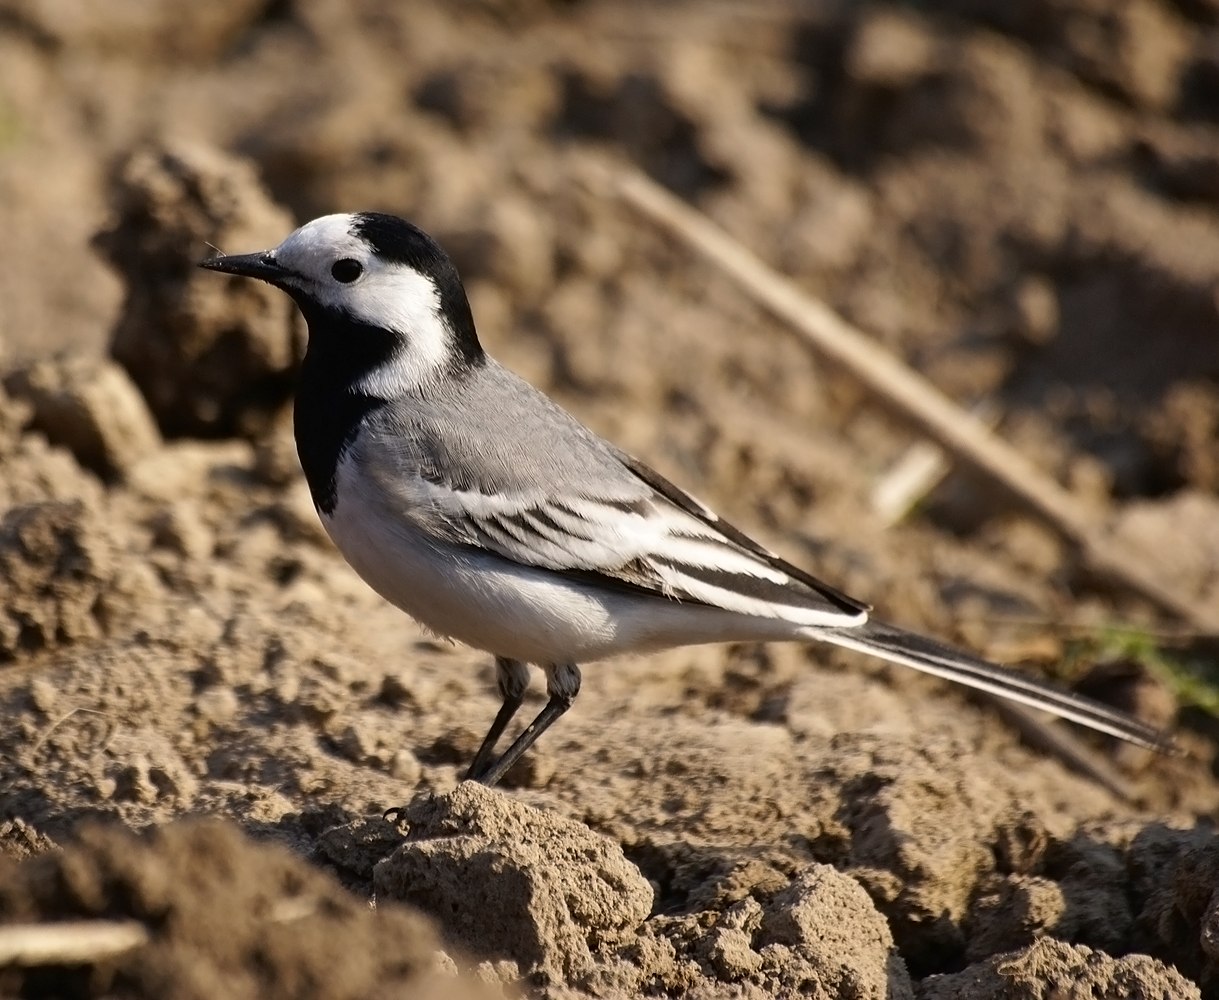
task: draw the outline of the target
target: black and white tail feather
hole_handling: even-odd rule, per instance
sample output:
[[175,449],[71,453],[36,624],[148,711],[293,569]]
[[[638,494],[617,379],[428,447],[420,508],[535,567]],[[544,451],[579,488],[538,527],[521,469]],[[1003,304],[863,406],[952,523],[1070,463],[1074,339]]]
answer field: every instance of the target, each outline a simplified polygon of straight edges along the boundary
[[[558,405],[484,354],[456,268],[435,241],[405,220],[374,213],[324,216],[301,227],[273,250],[206,260],[208,269],[270,282],[293,297],[308,322],[309,342],[296,398],[295,431],[302,466],[322,523],[350,564],[377,591],[432,630],[494,653],[503,704],[468,774],[492,785],[569,706],[580,689],[578,662],[626,653],[729,640],[824,640],[1050,712],[1141,746],[1171,750],[1171,739],[1135,718],[870,617],[870,608],[770,552],[654,471],[593,433]],[[496,743],[524,699],[530,662],[545,670],[551,701],[503,754],[494,757]]]
[[689,495],[633,458],[623,456],[629,467],[673,503],[685,509],[730,542],[747,548],[752,554],[790,575],[794,587],[806,586],[841,606],[845,613],[855,612],[854,621],[844,626],[808,627],[806,637],[855,650],[1049,713],[1146,748],[1167,752],[1175,749],[1171,739],[1161,731],[1109,706],[1020,674],[956,648],[872,617],[869,607],[822,583],[760,546]]
[[809,576],[755,543],[691,497],[632,458],[631,468],[672,500],[705,519],[728,538],[750,547],[758,556],[782,567],[798,583],[816,588],[823,595],[860,614],[846,627],[821,627],[808,629],[807,637],[862,652],[1046,712],[1141,746],[1162,751],[1172,750],[1172,743],[1161,731],[1119,711],[1088,698],[1053,687],[934,640],[871,617],[870,608]]
[[963,651],[870,617],[864,624],[848,629],[823,629],[814,638],[865,653],[1049,713],[1132,743],[1162,752],[1171,752],[1176,748],[1165,733],[1126,714],[1088,698],[1062,690],[971,655]]

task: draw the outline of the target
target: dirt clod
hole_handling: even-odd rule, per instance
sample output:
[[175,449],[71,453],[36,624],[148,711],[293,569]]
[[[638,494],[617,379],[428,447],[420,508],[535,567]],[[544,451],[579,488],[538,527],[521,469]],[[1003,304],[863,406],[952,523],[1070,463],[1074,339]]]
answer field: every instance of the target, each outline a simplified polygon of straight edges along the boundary
[[57,846],[54,841],[18,817],[0,823],[0,855],[15,861],[21,861],[52,850]]
[[68,355],[38,362],[12,373],[4,382],[11,395],[31,406],[33,428],[43,433],[49,441],[70,451],[82,466],[105,478],[121,478],[137,461],[155,451],[160,444],[159,433],[144,399],[124,369],[110,360]]
[[12,659],[40,649],[102,636],[107,626],[111,582],[115,572],[115,553],[91,510],[81,501],[67,501],[21,506],[7,511],[0,524],[0,660]]
[[1052,1000],[1064,996],[1123,998],[1127,1000],[1201,1000],[1199,989],[1174,969],[1148,956],[1136,954],[1117,959],[1080,945],[1072,945],[1046,937],[1019,952],[996,956],[956,974],[931,977],[922,984],[918,1000],[977,1000],[987,997],[997,1000]]
[[289,215],[270,201],[248,163],[203,145],[180,143],[139,149],[119,169],[115,186],[116,222],[96,241],[110,263],[126,280],[124,306],[112,336],[111,351],[141,389],[165,434],[215,436],[254,433],[266,426],[287,398],[301,346],[295,309],[282,293],[256,282],[225,282],[197,268],[197,262],[210,254],[208,243],[230,252],[271,247],[293,228]]
[[1139,925],[1146,937],[1146,944],[1169,957],[1180,970],[1198,981],[1210,993],[1219,987],[1219,949],[1216,945],[1217,937],[1216,911],[1219,906],[1219,837],[1200,835],[1201,831],[1163,831],[1160,836],[1137,839],[1131,849],[1132,864],[1151,869],[1148,873],[1154,877],[1139,918]]
[[616,845],[573,821],[535,809],[471,782],[464,782],[452,793],[415,802],[404,815],[411,832],[407,843],[373,870],[377,897],[407,901],[434,915],[450,938],[476,955],[516,960],[523,973],[549,981],[576,980],[592,971],[592,951],[630,936],[649,914],[653,899],[652,888]]
[[768,974],[761,985],[779,994],[800,988],[801,983],[817,982],[818,990],[811,995],[829,998],[848,995],[879,1000],[903,1000],[914,996],[905,965],[897,953],[889,928],[859,884],[828,866],[818,866],[798,878],[792,885],[774,896],[762,915],[758,938],[759,951]]

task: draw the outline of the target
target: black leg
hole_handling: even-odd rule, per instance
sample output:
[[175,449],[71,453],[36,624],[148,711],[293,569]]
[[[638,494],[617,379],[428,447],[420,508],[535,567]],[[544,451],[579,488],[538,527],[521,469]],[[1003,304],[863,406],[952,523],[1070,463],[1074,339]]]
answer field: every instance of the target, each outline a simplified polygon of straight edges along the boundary
[[469,769],[465,776],[465,780],[479,780],[490,768],[495,747],[507,726],[522,705],[528,684],[529,674],[527,665],[519,661],[496,657],[497,682],[503,702]]
[[563,664],[546,666],[547,684],[550,699],[530,725],[523,731],[491,768],[476,779],[488,787],[494,786],[503,776],[554,722],[571,707],[580,689],[581,677],[578,667],[574,664]]
[[[507,658],[496,657],[496,680],[503,702],[466,775],[465,780],[480,780],[483,773],[490,769],[495,746],[504,730],[523,703],[529,680],[529,668],[525,663]],[[397,822],[398,817],[407,810],[407,806],[387,808],[382,817],[388,822]]]

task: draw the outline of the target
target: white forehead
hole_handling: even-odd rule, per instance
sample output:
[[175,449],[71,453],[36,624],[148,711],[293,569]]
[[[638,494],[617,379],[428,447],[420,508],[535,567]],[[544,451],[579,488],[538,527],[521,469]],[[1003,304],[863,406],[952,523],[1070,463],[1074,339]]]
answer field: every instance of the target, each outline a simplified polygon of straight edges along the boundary
[[355,216],[347,212],[319,217],[303,225],[288,236],[272,253],[280,264],[296,272],[314,277],[318,271],[328,272],[335,261],[345,258],[352,258],[366,264],[373,255],[370,247],[355,234]]

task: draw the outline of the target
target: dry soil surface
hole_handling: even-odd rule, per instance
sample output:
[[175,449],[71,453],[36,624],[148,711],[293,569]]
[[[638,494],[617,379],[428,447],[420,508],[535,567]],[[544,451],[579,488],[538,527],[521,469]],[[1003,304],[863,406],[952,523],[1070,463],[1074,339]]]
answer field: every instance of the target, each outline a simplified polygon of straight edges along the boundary
[[[1147,647],[1088,675],[1070,640],[1122,622],[1153,636],[1173,627],[1130,595],[1100,587],[1063,543],[982,484],[956,474],[893,527],[871,512],[874,485],[918,439],[712,269],[582,180],[592,162],[643,168],[966,404],[991,400],[1005,436],[1151,555],[1148,562],[1203,606],[1219,602],[1219,11],[1214,0],[745,4],[217,0],[204,4],[0,2],[0,983],[6,997],[593,996],[968,998],[1219,996],[1219,861],[1214,720],[1148,667]],[[196,270],[209,242],[233,253],[272,245],[310,215],[367,207],[414,218],[453,251],[488,349],[586,420],[788,556],[908,625],[1044,673],[1177,727],[1184,755],[1168,759],[1089,740],[1130,787],[1125,800],[1028,745],[991,706],[923,678],[823,648],[728,646],[588,666],[577,705],[495,792],[459,780],[497,706],[488,657],[426,636],[357,580],[321,533],[292,450],[289,396],[305,330],[277,292]],[[1171,651],[1200,670],[1217,666],[1214,647],[1185,636]]]

